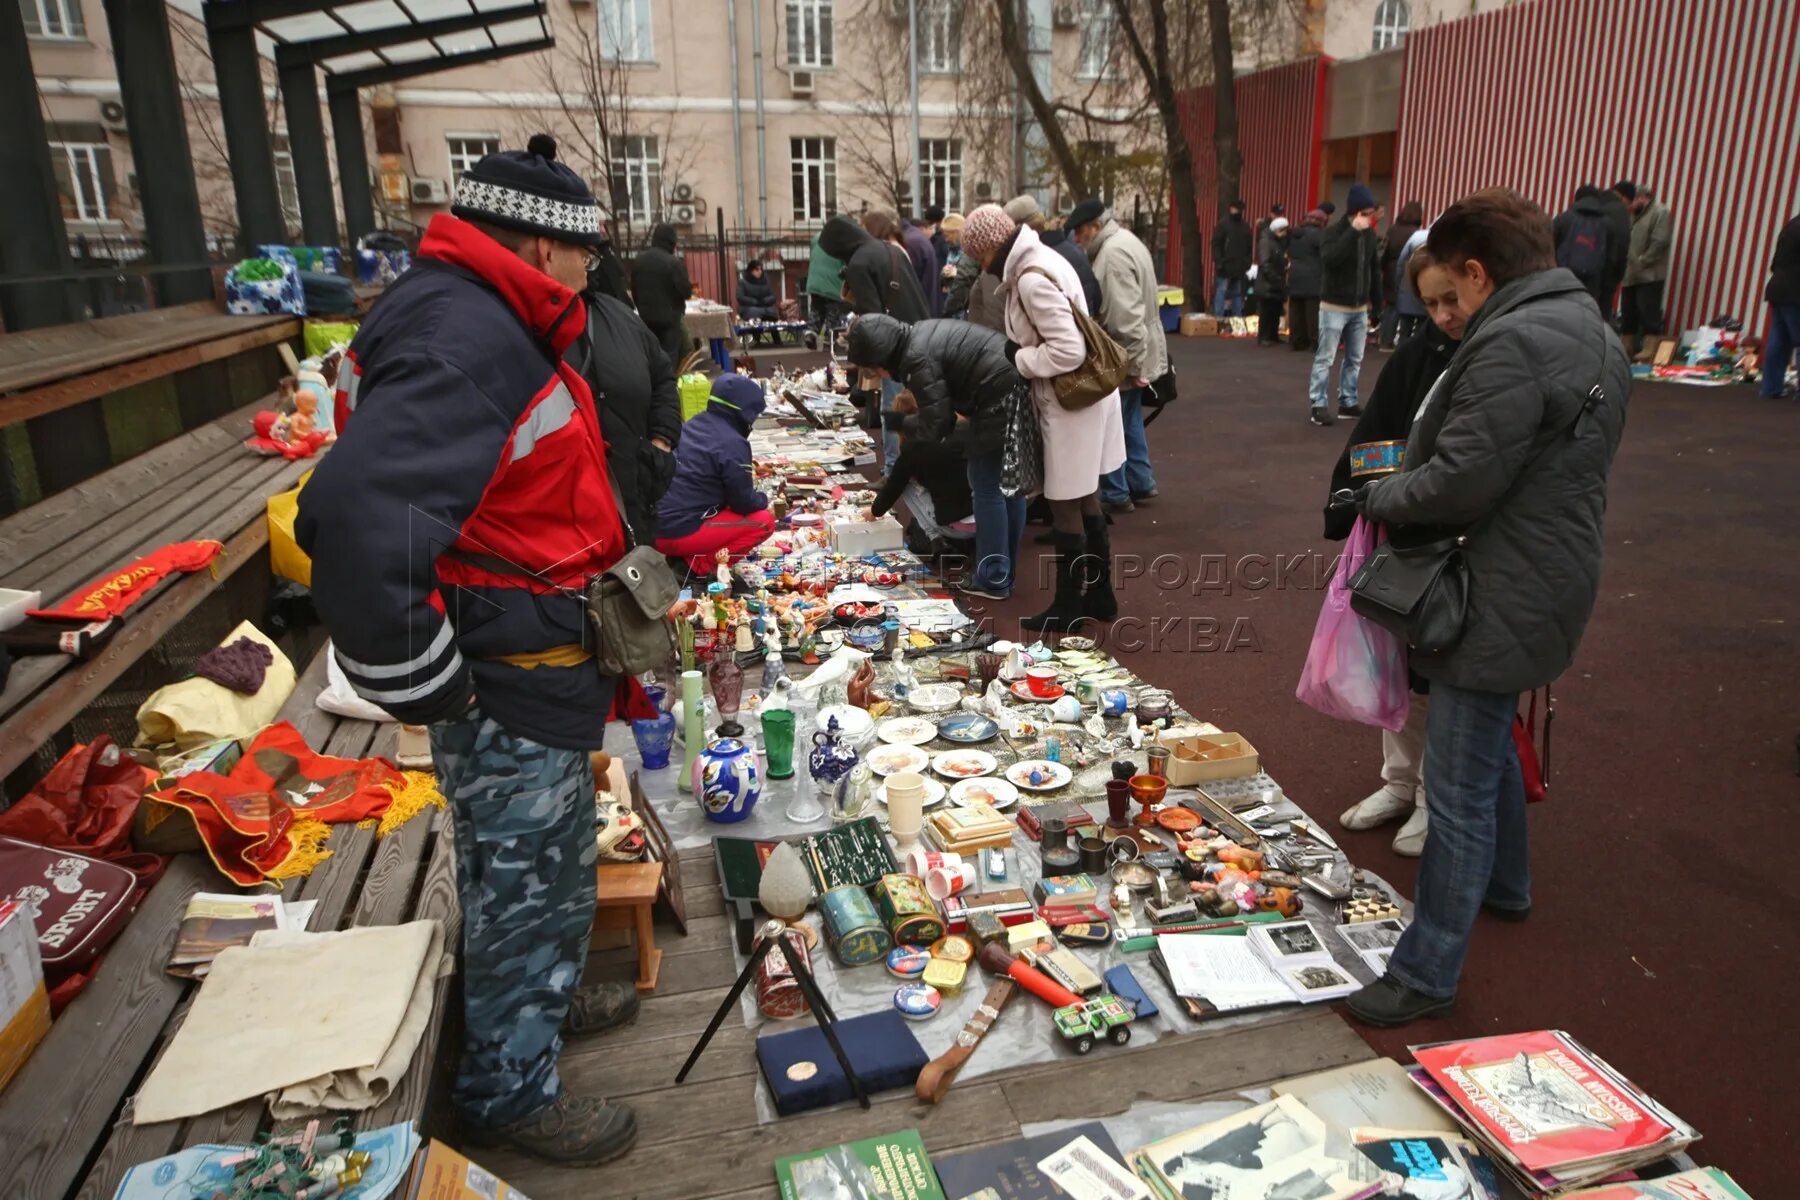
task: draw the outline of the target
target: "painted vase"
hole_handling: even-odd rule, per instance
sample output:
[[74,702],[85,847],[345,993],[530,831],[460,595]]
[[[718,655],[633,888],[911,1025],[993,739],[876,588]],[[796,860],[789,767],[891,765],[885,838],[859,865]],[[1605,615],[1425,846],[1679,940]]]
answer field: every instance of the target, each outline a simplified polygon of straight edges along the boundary
[[819,788],[826,791],[835,790],[835,785],[848,774],[858,761],[857,751],[844,740],[836,716],[828,718],[827,728],[813,734],[813,746],[808,759],[809,774]]
[[761,777],[755,755],[743,741],[735,738],[720,738],[709,743],[700,753],[697,766],[700,776],[699,796],[705,815],[714,822],[733,823],[747,818],[760,797],[762,789]]

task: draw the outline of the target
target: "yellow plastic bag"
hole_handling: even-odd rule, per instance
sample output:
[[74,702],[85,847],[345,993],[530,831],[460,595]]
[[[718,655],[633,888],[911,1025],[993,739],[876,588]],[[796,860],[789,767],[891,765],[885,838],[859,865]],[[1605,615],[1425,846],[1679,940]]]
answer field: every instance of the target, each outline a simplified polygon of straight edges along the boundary
[[271,496],[267,502],[267,514],[271,570],[273,574],[310,588],[311,559],[297,544],[295,533],[299,494],[313,473],[309,469],[294,488]]
[[711,382],[704,374],[691,373],[678,377],[678,394],[680,399],[682,418],[684,422],[706,409],[711,397]]

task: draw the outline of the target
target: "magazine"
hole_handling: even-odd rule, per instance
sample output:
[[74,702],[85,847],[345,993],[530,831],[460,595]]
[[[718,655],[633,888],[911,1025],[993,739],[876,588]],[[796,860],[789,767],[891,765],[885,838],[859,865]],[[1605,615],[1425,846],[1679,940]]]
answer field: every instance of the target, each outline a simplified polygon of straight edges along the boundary
[[906,1130],[774,1160],[774,1168],[782,1200],[946,1200],[917,1130]]
[[1272,1089],[1275,1095],[1291,1095],[1301,1100],[1316,1114],[1348,1135],[1359,1127],[1380,1126],[1460,1135],[1462,1127],[1428,1097],[1420,1094],[1404,1066],[1390,1058],[1376,1058],[1278,1082]]
[[1610,1069],[1599,1065],[1557,1031],[1537,1031],[1412,1048],[1416,1061],[1493,1144],[1528,1170],[1546,1170],[1614,1160],[1637,1151],[1655,1150],[1677,1131],[1641,1104],[1634,1090],[1618,1086]]
[[190,978],[205,977],[216,954],[227,948],[248,945],[256,931],[282,929],[280,896],[273,894],[225,894],[197,893],[189,899],[167,967],[169,974]]
[[1176,996],[1204,998],[1214,1011],[1224,1013],[1293,1002],[1295,996],[1289,986],[1275,976],[1245,938],[1221,937],[1192,933],[1159,936],[1153,962],[1162,970]]
[[1385,1190],[1380,1195],[1398,1200],[1501,1200],[1501,1187],[1497,1167],[1472,1140],[1436,1131],[1406,1131],[1372,1128],[1357,1128],[1351,1138],[1359,1152],[1382,1171]]
[[1282,1097],[1146,1146],[1131,1156],[1132,1168],[1160,1195],[1178,1200],[1359,1200],[1380,1192],[1380,1172],[1296,1098]]
[[1656,1179],[1609,1184],[1568,1194],[1567,1200],[1751,1200],[1750,1196],[1724,1170],[1709,1167],[1693,1169]]

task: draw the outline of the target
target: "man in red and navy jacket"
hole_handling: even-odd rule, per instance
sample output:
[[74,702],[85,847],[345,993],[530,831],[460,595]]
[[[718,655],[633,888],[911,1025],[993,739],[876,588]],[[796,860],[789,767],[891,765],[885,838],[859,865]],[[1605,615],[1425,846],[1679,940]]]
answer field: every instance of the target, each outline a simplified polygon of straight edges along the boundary
[[466,1040],[452,1095],[474,1135],[559,1162],[592,1164],[623,1155],[636,1136],[630,1108],[564,1092],[555,1066],[563,1038],[617,1026],[634,1014],[637,996],[628,985],[579,986],[595,904],[595,823],[589,751],[599,748],[618,682],[600,675],[584,643],[584,612],[571,590],[618,560],[627,548],[590,387],[562,356],[587,325],[579,296],[599,233],[599,209],[587,184],[556,158],[554,140],[537,134],[526,150],[489,154],[460,180],[451,215],[433,218],[413,266],[376,304],[349,348],[341,436],[300,495],[297,536],[312,558],[314,602],[332,635],[337,663],[358,693],[404,722],[429,724],[438,782],[454,817],[462,914]]

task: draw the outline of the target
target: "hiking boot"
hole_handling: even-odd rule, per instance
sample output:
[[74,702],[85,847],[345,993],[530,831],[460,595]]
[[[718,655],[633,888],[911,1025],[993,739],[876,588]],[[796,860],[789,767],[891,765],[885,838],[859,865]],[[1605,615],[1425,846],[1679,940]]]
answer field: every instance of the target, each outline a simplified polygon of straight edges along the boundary
[[1112,574],[1110,535],[1104,516],[1084,516],[1086,551],[1076,565],[1077,582],[1082,586],[1081,607],[1084,616],[1103,622],[1111,622],[1117,618],[1119,606],[1112,585]]
[[1131,498],[1134,503],[1139,504],[1143,504],[1154,500],[1158,498],[1160,494],[1159,489],[1153,486],[1149,490],[1142,492],[1135,492],[1131,493]]
[[1046,634],[1063,632],[1083,618],[1084,614],[1079,581],[1077,577],[1078,563],[1087,547],[1085,535],[1055,532],[1053,544],[1056,548],[1054,597],[1050,606],[1042,612],[1019,619],[1022,629]]
[[1357,405],[1346,406],[1340,405],[1337,411],[1337,420],[1354,420],[1362,416],[1362,408]]
[[569,1012],[561,1030],[566,1037],[580,1037],[598,1034],[624,1025],[634,1020],[639,1010],[640,999],[635,986],[629,983],[601,982],[577,988],[572,996]]
[[1127,514],[1135,511],[1136,506],[1132,499],[1128,498],[1123,500],[1115,501],[1108,500],[1102,502],[1102,508],[1105,513],[1112,514]]
[[598,1165],[612,1161],[626,1153],[636,1141],[637,1127],[634,1111],[627,1105],[564,1092],[554,1102],[516,1121],[490,1126],[467,1126],[464,1138],[476,1146],[509,1148],[553,1165],[579,1167]]
[[1410,988],[1392,977],[1385,975],[1373,983],[1362,988],[1347,998],[1346,1005],[1352,1015],[1365,1024],[1383,1028],[1399,1027],[1419,1019],[1447,1014],[1455,1007],[1454,997],[1434,997]]

